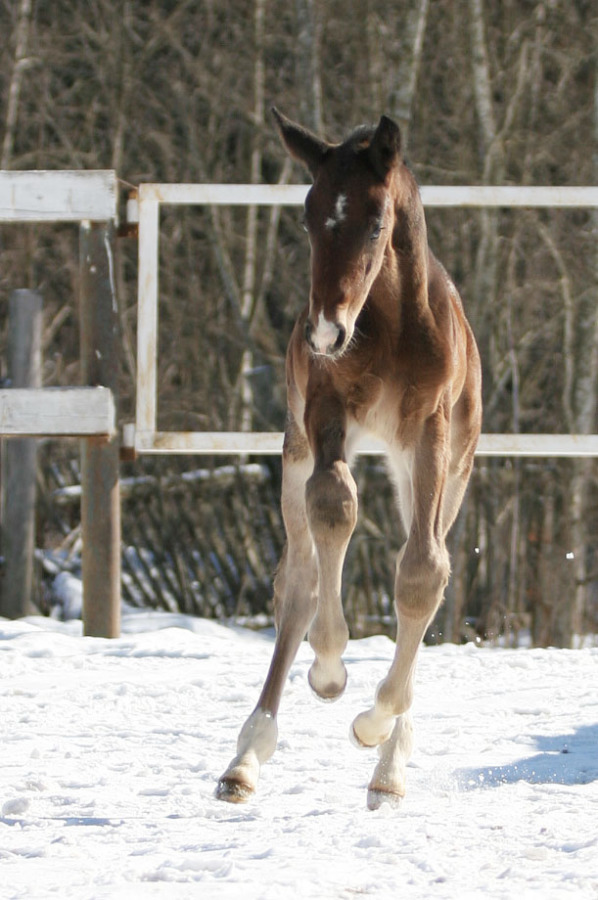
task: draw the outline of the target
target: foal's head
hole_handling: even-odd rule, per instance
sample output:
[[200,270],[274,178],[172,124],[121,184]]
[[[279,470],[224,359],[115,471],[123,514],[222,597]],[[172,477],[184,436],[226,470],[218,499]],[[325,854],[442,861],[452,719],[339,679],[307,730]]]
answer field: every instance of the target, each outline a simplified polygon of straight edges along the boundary
[[332,358],[342,355],[352,339],[356,320],[382,267],[394,226],[394,208],[393,195],[400,162],[400,134],[398,126],[387,117],[382,117],[376,128],[359,127],[343,144],[328,144],[274,110],[281,136],[291,155],[305,165],[313,177],[313,183],[305,202],[305,225],[311,243],[311,289],[305,337],[313,353]]

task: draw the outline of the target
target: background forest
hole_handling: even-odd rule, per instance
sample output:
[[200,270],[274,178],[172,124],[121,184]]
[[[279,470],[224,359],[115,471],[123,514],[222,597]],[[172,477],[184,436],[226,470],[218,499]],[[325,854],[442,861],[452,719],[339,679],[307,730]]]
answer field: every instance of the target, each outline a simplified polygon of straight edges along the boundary
[[[598,185],[598,13],[587,0],[126,0],[0,0],[0,169],[114,168],[125,191],[143,182],[305,182],[305,174],[286,160],[267,111],[271,104],[332,140],[385,112],[400,121],[407,158],[421,184]],[[430,209],[427,213],[430,244],[458,284],[484,359],[485,432],[596,432],[598,377],[598,211]],[[308,250],[298,209],[165,209],[161,220],[159,428],[176,430],[231,429],[281,430],[284,420],[284,351],[293,320],[308,292]],[[598,521],[595,460],[478,459],[466,502],[451,536],[453,579],[429,640],[504,636],[515,644],[522,629],[530,629],[535,644],[571,645],[574,635],[598,631]],[[264,460],[261,467],[207,475],[223,461],[201,459],[202,477],[182,479],[198,460],[147,458],[122,467],[130,488],[123,494],[125,586],[137,600],[215,616],[268,611],[270,576],[283,539],[278,503],[279,460]],[[44,295],[44,385],[78,383],[78,232],[70,226],[4,226],[0,231],[0,356],[6,360],[6,312],[11,289],[37,287]],[[345,594],[353,635],[391,628],[394,555],[401,541],[388,485],[377,464],[361,459],[356,470],[362,497],[360,519],[345,569]],[[60,506],[61,489],[75,478],[78,447],[61,442],[40,448],[38,547],[74,564],[78,510]],[[136,293],[136,242],[119,238],[116,270],[122,349],[120,420],[132,421],[134,408]]]

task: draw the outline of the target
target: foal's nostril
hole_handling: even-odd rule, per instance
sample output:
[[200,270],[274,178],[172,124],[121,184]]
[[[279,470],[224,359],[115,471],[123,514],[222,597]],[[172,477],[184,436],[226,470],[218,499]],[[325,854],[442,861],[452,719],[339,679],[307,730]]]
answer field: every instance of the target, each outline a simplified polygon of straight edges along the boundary
[[341,350],[344,345],[346,337],[346,329],[342,326],[338,326],[338,334],[333,347],[334,352]]

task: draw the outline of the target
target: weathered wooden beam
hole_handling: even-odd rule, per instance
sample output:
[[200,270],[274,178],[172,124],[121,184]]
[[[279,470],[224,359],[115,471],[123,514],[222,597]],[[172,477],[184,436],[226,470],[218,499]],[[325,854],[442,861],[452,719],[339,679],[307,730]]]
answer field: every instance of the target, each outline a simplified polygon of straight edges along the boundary
[[117,222],[117,174],[111,170],[84,170],[40,171],[0,171],[0,222],[79,222],[84,220]]
[[[33,561],[35,541],[36,466],[37,460],[36,441],[29,438],[19,438],[4,445],[2,457],[2,547],[5,563],[0,608],[1,614],[9,618],[16,618],[36,612],[33,596]],[[8,349],[8,372],[11,383],[16,386],[15,390],[2,392],[28,395],[41,384],[42,295],[34,290],[14,290],[9,297]],[[0,422],[4,418],[0,399]]]
[[[120,636],[121,576],[119,458],[119,441],[115,434],[107,441],[89,438],[82,441],[82,498],[81,521],[83,544],[82,565],[83,587],[83,621],[84,635],[112,638]],[[108,387],[118,404],[118,320],[113,273],[113,225],[83,222],[80,229],[81,323],[81,355],[83,379],[87,385]]]
[[115,431],[115,408],[112,393],[107,387],[61,387],[30,389],[9,388],[0,390],[0,435],[10,437],[18,436],[51,437],[113,436]]

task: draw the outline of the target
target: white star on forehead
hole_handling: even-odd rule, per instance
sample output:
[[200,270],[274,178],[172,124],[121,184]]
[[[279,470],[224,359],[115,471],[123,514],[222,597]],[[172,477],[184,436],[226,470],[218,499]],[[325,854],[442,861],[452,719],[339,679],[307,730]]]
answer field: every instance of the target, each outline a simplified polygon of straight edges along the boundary
[[338,196],[335,203],[333,215],[327,218],[325,223],[325,227],[330,230],[340,224],[344,219],[346,215],[347,196],[341,193]]

